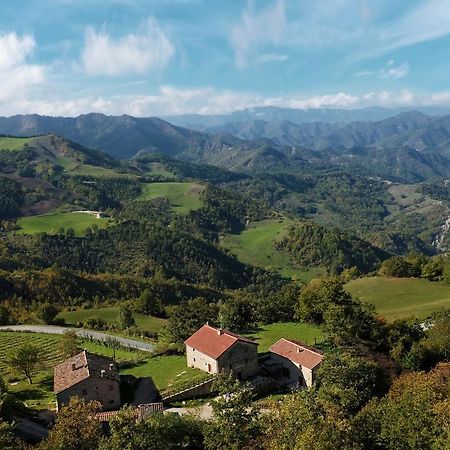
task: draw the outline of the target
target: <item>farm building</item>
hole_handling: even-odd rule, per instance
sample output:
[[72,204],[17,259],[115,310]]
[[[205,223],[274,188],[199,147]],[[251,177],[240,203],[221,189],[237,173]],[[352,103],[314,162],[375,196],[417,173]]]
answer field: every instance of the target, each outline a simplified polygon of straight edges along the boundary
[[271,360],[280,368],[279,375],[280,381],[285,385],[292,385],[300,387],[306,387],[310,388],[313,384],[315,380],[316,370],[323,359],[323,354],[318,350],[304,345],[294,341],[282,338],[272,345],[269,349]]
[[121,405],[120,388],[120,379],[115,362],[110,358],[92,354],[84,351],[60,364],[54,368],[54,391],[56,395],[58,408],[69,403],[70,398],[74,396],[81,398],[87,401],[100,401],[104,410],[118,409]]
[[187,357],[187,365],[213,374],[219,373],[221,371],[233,371],[238,379],[245,380],[255,375],[258,370],[258,362],[257,343],[247,338],[219,328],[216,328],[206,324],[185,341]]

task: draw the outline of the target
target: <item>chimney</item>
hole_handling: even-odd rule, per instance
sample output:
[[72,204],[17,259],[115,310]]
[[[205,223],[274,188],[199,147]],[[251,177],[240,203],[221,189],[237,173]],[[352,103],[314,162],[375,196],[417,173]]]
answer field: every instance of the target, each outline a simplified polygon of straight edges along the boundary
[[297,353],[300,353],[304,351],[304,349],[300,347],[297,347]]
[[74,363],[72,363],[72,371],[75,371],[76,369],[76,364]]
[[220,328],[216,330],[218,331],[217,332],[219,336],[223,334],[223,330]]
[[104,377],[105,373],[105,370],[103,369],[101,369],[100,374],[101,377]]
[[114,368],[114,364],[110,363],[109,365],[109,369],[111,372]]

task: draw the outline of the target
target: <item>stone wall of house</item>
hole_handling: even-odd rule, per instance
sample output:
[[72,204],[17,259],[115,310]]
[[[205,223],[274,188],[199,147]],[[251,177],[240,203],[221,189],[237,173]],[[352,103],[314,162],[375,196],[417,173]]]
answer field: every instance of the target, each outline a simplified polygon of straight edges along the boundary
[[103,410],[111,410],[120,408],[121,404],[120,390],[120,386],[118,381],[105,377],[92,377],[78,383],[62,392],[57,394],[57,398],[58,408],[69,403],[70,398],[75,396],[88,401],[99,401],[102,405]]
[[186,346],[187,360],[187,367],[197,368],[203,371],[214,374],[218,373],[219,370],[218,365],[216,360],[200,352],[200,351],[189,346]]
[[245,380],[257,374],[258,370],[258,360],[257,345],[242,341],[238,341],[219,357],[218,364],[219,371],[228,371],[232,370],[238,379]]
[[286,384],[297,383],[301,386],[305,386],[309,388],[313,385],[314,380],[314,371],[308,368],[302,366],[284,357],[274,353],[271,353],[271,358],[278,363],[282,365],[285,370],[282,378],[286,379]]

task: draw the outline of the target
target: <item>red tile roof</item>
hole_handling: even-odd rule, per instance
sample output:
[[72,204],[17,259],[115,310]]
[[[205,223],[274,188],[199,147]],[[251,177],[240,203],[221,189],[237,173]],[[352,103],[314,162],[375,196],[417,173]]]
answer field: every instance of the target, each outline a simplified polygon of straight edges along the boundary
[[206,324],[185,341],[185,344],[215,359],[219,358],[222,354],[239,341],[255,345],[259,345],[256,342],[244,337],[226,330],[218,329]]
[[104,377],[116,381],[121,381],[117,371],[117,367],[112,358],[96,355],[84,351],[58,365],[54,369],[54,392],[59,393],[76,384],[90,377],[102,378]]
[[306,368],[312,369],[319,365],[323,359],[323,354],[318,350],[304,345],[294,341],[282,338],[269,348],[270,352],[284,357]]

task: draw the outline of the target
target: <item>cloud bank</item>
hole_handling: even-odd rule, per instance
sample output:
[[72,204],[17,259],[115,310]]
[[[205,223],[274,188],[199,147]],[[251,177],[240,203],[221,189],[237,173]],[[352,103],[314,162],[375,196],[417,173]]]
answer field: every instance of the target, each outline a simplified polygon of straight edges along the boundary
[[164,69],[175,54],[175,50],[169,38],[159,27],[157,22],[154,18],[150,18],[145,25],[141,27],[138,33],[131,33],[117,39],[102,31],[97,31],[91,27],[86,28],[84,48],[82,52],[82,63],[85,73],[91,76],[116,76],[130,74],[138,74],[142,75],[152,71]]

